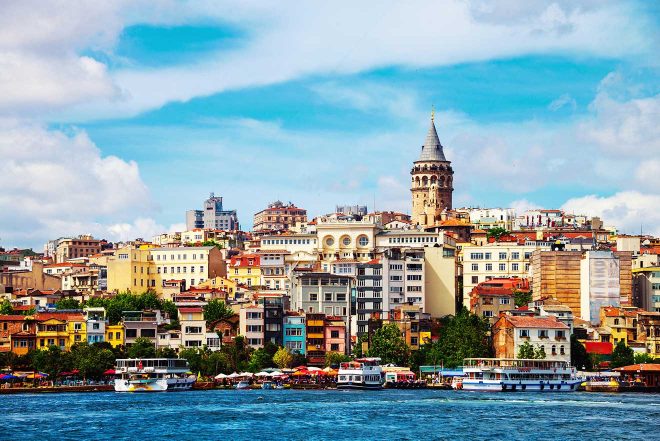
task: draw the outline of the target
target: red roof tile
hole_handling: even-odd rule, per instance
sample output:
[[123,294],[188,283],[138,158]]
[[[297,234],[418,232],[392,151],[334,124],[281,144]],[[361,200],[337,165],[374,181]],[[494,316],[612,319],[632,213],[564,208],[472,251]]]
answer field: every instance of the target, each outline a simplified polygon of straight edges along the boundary
[[567,325],[557,320],[553,317],[538,317],[516,316],[507,316],[506,318],[514,327],[521,328],[541,328],[564,329],[568,329]]

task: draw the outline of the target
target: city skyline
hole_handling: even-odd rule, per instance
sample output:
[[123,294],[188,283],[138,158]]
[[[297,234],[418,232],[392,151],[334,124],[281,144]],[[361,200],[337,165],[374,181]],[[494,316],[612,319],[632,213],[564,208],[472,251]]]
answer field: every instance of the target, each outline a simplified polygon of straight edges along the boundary
[[[653,54],[658,42],[658,12],[644,2],[603,3],[541,2],[522,8],[492,7],[480,1],[390,5],[373,17],[374,7],[350,8],[349,4],[313,5],[303,8],[273,4],[171,2],[152,8],[145,2],[60,8],[54,3],[36,7],[28,2],[10,5],[3,18],[0,96],[0,233],[0,245],[41,247],[47,239],[87,232],[114,241],[145,237],[185,225],[185,211],[198,207],[211,191],[223,197],[226,208],[237,210],[242,227],[249,230],[253,215],[278,198],[308,210],[310,218],[332,211],[336,204],[358,204],[410,213],[410,167],[424,141],[433,104],[438,135],[455,172],[454,206],[543,207],[596,216],[623,232],[660,234],[660,143],[658,66]],[[38,18],[44,26],[25,26]]]

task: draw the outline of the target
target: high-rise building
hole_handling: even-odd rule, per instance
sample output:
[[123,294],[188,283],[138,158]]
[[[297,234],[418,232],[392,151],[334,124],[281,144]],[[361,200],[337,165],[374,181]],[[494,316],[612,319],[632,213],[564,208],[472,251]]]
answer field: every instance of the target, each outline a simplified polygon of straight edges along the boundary
[[225,210],[223,207],[223,198],[215,196],[213,192],[208,199],[204,201],[202,210],[190,210],[186,212],[186,224],[187,230],[192,230],[196,228],[213,229],[228,230],[228,231],[240,229],[236,210]]
[[432,114],[430,127],[419,157],[414,163],[411,171],[412,179],[411,191],[412,195],[412,221],[414,225],[431,226],[438,221],[443,210],[452,209],[453,177],[453,172],[450,161],[446,160],[434,123],[434,118]]

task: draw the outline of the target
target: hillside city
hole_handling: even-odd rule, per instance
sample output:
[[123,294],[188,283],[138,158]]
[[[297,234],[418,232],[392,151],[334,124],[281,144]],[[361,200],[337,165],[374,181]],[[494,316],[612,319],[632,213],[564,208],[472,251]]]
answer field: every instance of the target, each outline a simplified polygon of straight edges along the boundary
[[[580,369],[606,369],[613,364],[618,347],[631,355],[628,363],[660,357],[660,237],[621,234],[604,219],[553,209],[539,209],[517,212],[510,208],[455,208],[452,203],[454,170],[444,151],[432,119],[420,153],[411,157],[411,214],[391,211],[370,211],[366,205],[338,205],[326,215],[308,218],[306,209],[291,202],[274,201],[253,216],[252,231],[242,231],[237,211],[215,193],[185,214],[186,230],[116,243],[87,235],[53,238],[41,250],[19,249],[0,251],[0,364],[27,365],[37,351],[70,351],[82,344],[103,344],[117,353],[146,345],[161,355],[213,358],[215,352],[224,354],[214,366],[199,363],[192,367],[210,375],[242,369],[261,370],[284,356],[284,365],[326,366],[356,355],[380,356],[385,361],[417,367],[424,364],[460,365],[464,357],[516,358],[530,350],[528,357],[571,362]],[[476,335],[475,345],[450,343],[450,331]],[[383,344],[385,330],[396,330],[394,338]],[[237,360],[231,355],[240,343],[242,354]]]

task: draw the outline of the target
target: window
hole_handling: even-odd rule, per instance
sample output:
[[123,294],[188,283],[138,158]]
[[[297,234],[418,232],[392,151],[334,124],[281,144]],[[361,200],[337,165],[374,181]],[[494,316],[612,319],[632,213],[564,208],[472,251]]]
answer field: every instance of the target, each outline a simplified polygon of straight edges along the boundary
[[331,338],[339,338],[339,331],[337,330],[331,330]]
[[346,294],[344,293],[337,293],[336,296],[336,301],[339,302],[345,302],[346,300]]
[[310,293],[309,296],[309,300],[312,301],[318,301],[318,294],[316,293]]
[[331,292],[327,292],[325,293],[324,294],[324,300],[328,302],[333,300],[333,296]]
[[137,336],[137,330],[135,329],[126,329],[125,332],[127,338],[136,338]]
[[74,323],[74,331],[80,331],[82,328],[82,324],[80,323]]
[[422,279],[422,275],[408,275],[407,278],[408,281],[421,281]]
[[506,271],[506,264],[504,263],[500,263],[498,267],[499,271]]
[[332,344],[331,345],[331,351],[339,351],[339,344],[334,343]]
[[483,313],[483,317],[485,318],[489,318],[493,317],[493,311],[484,311]]
[[474,262],[471,266],[472,271],[476,271],[475,272],[479,270],[479,265],[475,263]]
[[539,330],[538,333],[538,337],[541,338],[548,338],[548,330]]
[[520,257],[520,253],[518,252],[512,252],[511,255],[511,259],[514,260],[518,260]]
[[519,332],[519,337],[528,338],[529,336],[529,330],[527,329],[520,329]]
[[556,331],[556,338],[560,339],[564,339],[565,337],[565,331],[561,330],[563,331]]
[[201,327],[187,326],[185,329],[186,334],[200,334],[202,333],[202,329]]
[[478,276],[472,276],[471,279],[471,283],[473,284],[477,284],[478,282]]
[[505,252],[500,252],[499,255],[499,260],[506,260],[507,258],[507,253]]
[[491,260],[492,256],[492,253],[488,252],[486,253],[485,254],[485,260]]
[[551,354],[553,355],[557,355],[556,346],[554,345],[552,345],[551,350]]
[[150,338],[155,338],[156,334],[156,330],[154,329],[142,329],[140,334],[142,338],[143,337]]
[[369,241],[367,237],[365,236],[360,236],[358,240],[359,246],[364,247],[365,247],[368,245]]
[[562,344],[560,347],[560,355],[565,355],[565,348]]
[[500,305],[506,305],[510,304],[510,299],[508,298],[500,298]]
[[515,272],[519,271],[519,265],[518,263],[514,263],[511,265],[511,269],[514,273]]
[[492,264],[488,263],[487,265],[486,263],[486,267],[485,270],[488,271],[492,271]]

